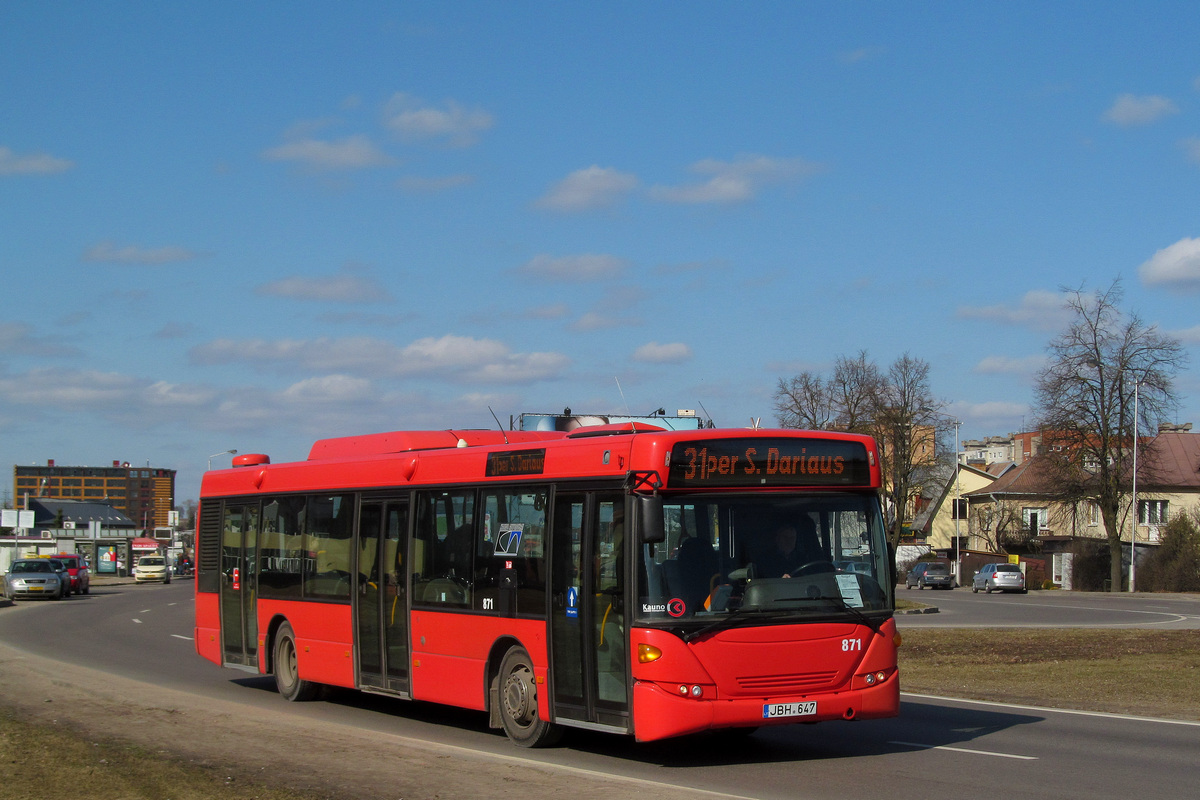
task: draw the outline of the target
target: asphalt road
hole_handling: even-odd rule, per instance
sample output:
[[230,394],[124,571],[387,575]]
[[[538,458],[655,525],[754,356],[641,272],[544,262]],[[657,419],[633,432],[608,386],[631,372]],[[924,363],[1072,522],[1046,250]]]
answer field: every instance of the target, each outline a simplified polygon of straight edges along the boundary
[[[595,773],[698,789],[716,796],[768,798],[924,798],[941,796],[1027,798],[1187,797],[1200,781],[1200,725],[1193,724],[906,696],[898,720],[771,728],[742,739],[699,737],[642,745],[620,737],[577,732],[564,747],[529,752],[515,747],[488,728],[482,714],[341,691],[328,701],[290,705],[279,698],[270,680],[215,666],[195,656],[191,640],[193,583],[178,580],[169,586],[96,586],[90,596],[0,608],[0,637],[5,643],[47,658],[83,665],[103,673],[112,673],[202,696],[255,705],[288,720],[319,719],[441,744],[451,756],[457,747],[488,754],[499,763],[526,760],[585,779]],[[959,590],[935,594],[945,613],[912,617],[915,623],[992,614],[1013,619],[1048,604],[1039,614],[1097,620],[1102,625],[1143,610],[1183,618],[1195,627],[1197,600],[1190,600],[1192,614],[1166,609],[1130,608],[1088,595],[976,596]]]
[[969,588],[917,590],[901,587],[897,591],[897,598],[931,605],[939,610],[934,614],[904,614],[897,617],[900,627],[1098,627],[1184,629],[1200,629],[1200,596],[1128,593],[1086,593],[1055,591],[1034,591],[1026,594],[1004,593],[973,593]]

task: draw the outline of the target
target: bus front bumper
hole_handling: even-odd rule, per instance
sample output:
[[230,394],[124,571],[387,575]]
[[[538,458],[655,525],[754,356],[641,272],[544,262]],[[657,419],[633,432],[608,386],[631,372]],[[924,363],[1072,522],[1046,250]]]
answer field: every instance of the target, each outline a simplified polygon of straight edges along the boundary
[[897,716],[899,709],[899,677],[893,670],[884,682],[866,688],[794,697],[711,699],[691,696],[690,687],[678,686],[674,691],[658,683],[635,680],[633,694],[634,733],[638,741],[649,741],[721,728],[756,728],[764,726],[839,720],[877,719]]

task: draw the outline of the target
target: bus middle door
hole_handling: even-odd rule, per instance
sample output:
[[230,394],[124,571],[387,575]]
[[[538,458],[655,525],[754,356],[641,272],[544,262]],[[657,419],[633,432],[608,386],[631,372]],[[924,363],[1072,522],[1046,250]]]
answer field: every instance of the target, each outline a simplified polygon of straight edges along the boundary
[[561,493],[556,494],[552,537],[551,666],[553,713],[555,720],[573,720],[625,731],[629,728],[629,661],[625,605],[624,495],[620,493]]
[[408,531],[408,503],[406,499],[364,500],[360,507],[355,596],[359,681],[362,688],[378,688],[406,695],[410,692],[407,585],[404,562],[407,557]]

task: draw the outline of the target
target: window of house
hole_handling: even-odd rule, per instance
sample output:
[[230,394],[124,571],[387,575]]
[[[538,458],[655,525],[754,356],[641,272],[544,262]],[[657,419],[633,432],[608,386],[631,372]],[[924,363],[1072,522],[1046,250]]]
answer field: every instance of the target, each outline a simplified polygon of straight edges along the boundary
[[968,507],[968,501],[964,498],[954,499],[953,503],[952,520],[966,520],[968,517],[967,513]]
[[1025,529],[1032,532],[1036,536],[1042,527],[1047,527],[1048,523],[1047,510],[1044,508],[1027,508],[1023,508],[1023,524]]
[[1164,500],[1139,500],[1138,505],[1138,520],[1139,524],[1157,525],[1166,523],[1168,512],[1168,501]]
[[1101,510],[1099,504],[1093,501],[1088,501],[1086,510],[1087,516],[1087,524],[1092,527],[1099,526],[1102,520]]

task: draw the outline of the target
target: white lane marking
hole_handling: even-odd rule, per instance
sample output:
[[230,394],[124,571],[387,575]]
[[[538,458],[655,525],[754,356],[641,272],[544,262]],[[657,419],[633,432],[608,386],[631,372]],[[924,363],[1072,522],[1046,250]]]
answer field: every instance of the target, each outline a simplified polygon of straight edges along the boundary
[[902,696],[929,700],[978,705],[1043,713],[1052,713],[1151,723],[1156,723],[1196,727],[1200,727],[1200,721],[1180,720],[1140,716],[1107,712],[1100,712],[1070,709],[1052,708],[959,698],[902,692]]
[[941,745],[935,745],[898,741],[890,741],[889,744],[912,747],[923,749],[936,749],[962,753],[997,757],[1021,760],[1038,760],[1039,757],[970,749]]
[[142,624],[142,622],[140,619],[134,618],[132,621],[137,624]]
[[180,635],[176,634],[172,634],[171,637],[182,639],[188,641],[192,641],[194,637]]

